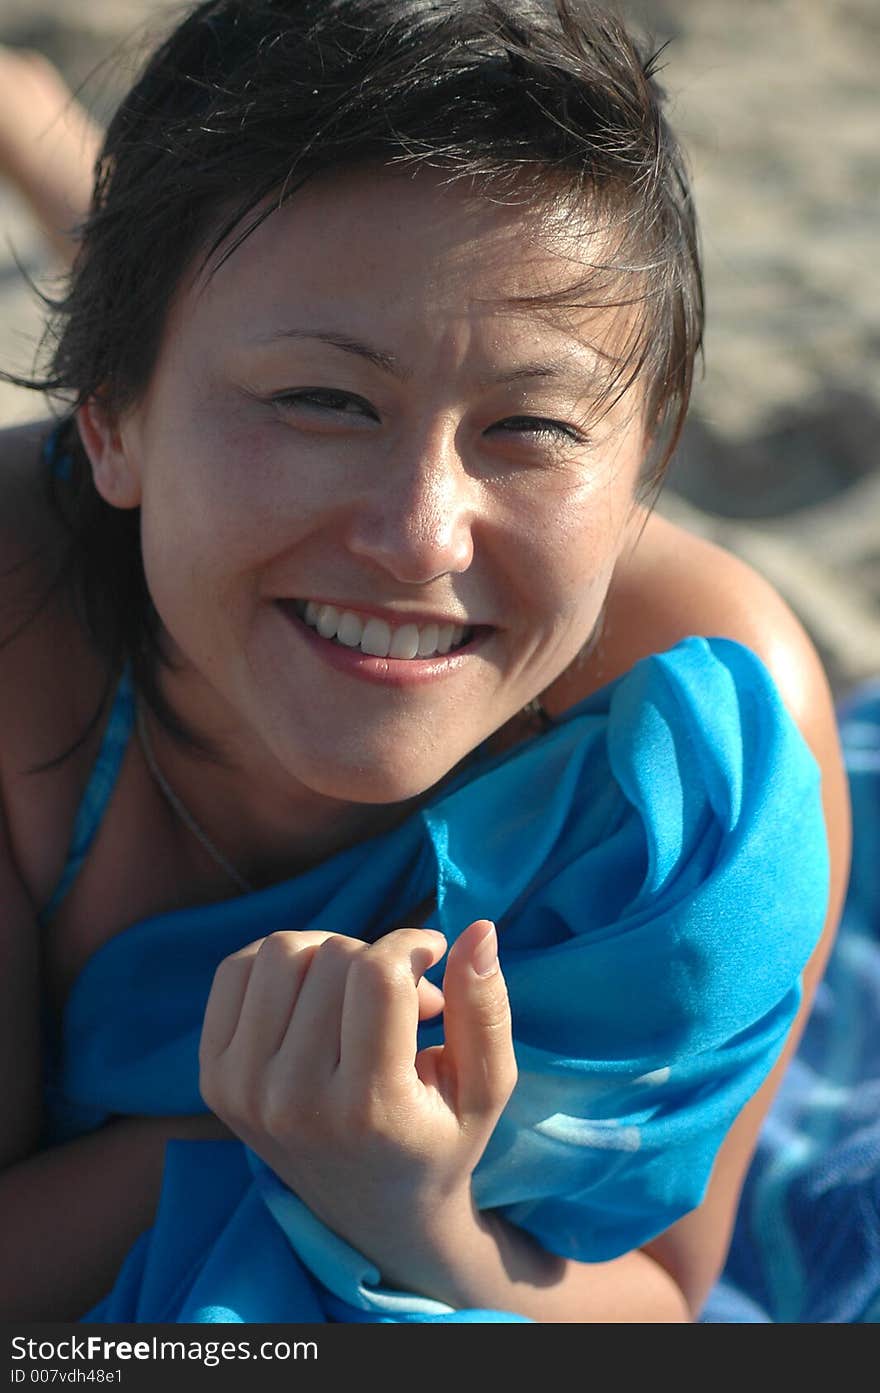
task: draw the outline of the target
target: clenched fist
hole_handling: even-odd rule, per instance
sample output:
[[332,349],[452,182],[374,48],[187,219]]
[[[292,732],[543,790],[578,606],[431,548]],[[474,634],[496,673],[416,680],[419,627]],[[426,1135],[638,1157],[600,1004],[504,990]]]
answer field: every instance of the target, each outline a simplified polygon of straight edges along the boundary
[[[206,1103],[332,1229],[372,1260],[388,1281],[413,1285],[448,1214],[470,1209],[470,1178],[517,1079],[507,992],[498,963],[495,926],[482,919],[470,925],[450,949],[441,992],[422,976],[446,951],[444,935],[430,929],[400,929],[371,944],[343,935],[303,932],[276,932],[224,960],[217,971],[205,1015],[200,1049],[201,1089]],[[444,1010],[445,1044],[417,1051],[417,1025]]]

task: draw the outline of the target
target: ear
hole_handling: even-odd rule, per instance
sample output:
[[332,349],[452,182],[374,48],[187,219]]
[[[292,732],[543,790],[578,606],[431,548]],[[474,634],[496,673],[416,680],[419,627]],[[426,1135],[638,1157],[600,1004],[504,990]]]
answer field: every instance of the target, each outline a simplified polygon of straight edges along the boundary
[[139,507],[141,502],[141,484],[140,471],[132,457],[130,447],[123,438],[120,422],[97,397],[92,397],[77,411],[77,424],[82,443],[91,463],[95,487],[103,499],[114,508],[127,509]]

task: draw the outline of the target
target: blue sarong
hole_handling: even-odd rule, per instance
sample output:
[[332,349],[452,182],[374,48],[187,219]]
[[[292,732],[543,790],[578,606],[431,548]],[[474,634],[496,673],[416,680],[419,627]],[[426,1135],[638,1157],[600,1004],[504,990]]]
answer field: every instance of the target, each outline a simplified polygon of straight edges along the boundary
[[[477,1206],[496,1209],[556,1254],[585,1261],[603,1261],[642,1245],[701,1202],[717,1151],[734,1118],[770,1072],[799,1005],[801,972],[822,931],[828,888],[828,863],[817,766],[759,659],[733,641],[693,638],[652,657],[566,713],[550,730],[499,756],[478,752],[441,791],[395,830],[355,846],[286,883],[218,905],[163,914],[131,925],[98,951],[77,979],[66,1006],[55,1112],[56,1136],[73,1135],[114,1114],[191,1114],[205,1109],[198,1091],[197,1051],[201,1022],[215,967],[226,955],[274,930],[325,929],[373,937],[435,891],[438,906],[427,922],[453,940],[476,917],[495,919],[512,1009],[519,1081],[473,1176]],[[456,1312],[417,1294],[386,1290],[369,1262],[323,1225],[242,1143],[171,1143],[156,1222],[130,1253],[114,1289],[89,1318],[106,1322],[518,1320],[501,1312]],[[420,1026],[419,1046],[442,1042],[442,1020]]]

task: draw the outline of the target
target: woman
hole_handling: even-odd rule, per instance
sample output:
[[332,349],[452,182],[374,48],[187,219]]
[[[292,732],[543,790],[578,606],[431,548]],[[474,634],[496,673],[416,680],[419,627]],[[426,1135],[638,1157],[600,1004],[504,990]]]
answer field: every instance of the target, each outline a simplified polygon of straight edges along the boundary
[[102,1299],[97,1319],[436,1319],[476,1310],[543,1320],[691,1320],[723,1264],[740,1185],[763,1117],[802,1028],[840,913],[848,853],[847,797],[827,683],[807,638],[780,599],[743,564],[654,516],[650,509],[685,412],[701,324],[700,279],[690,194],[650,70],[618,23],[587,5],[317,3],[200,5],[159,49],[111,125],[46,384],[73,397],[71,418],[9,434],[4,445],[4,1021],[4,1308],[8,1316],[79,1317]]

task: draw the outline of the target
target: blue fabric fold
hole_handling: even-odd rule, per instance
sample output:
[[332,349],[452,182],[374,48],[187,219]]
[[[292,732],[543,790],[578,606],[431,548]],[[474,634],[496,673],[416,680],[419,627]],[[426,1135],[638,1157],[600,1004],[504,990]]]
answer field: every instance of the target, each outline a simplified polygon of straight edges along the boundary
[[[701,1202],[717,1150],[733,1119],[772,1068],[800,1002],[800,973],[821,933],[827,900],[828,864],[817,767],[761,662],[745,648],[728,640],[692,638],[638,666],[569,711],[552,729],[497,757],[478,753],[406,823],[278,886],[227,903],[155,916],[124,929],[87,963],[67,1001],[58,1078],[58,1135],[68,1135],[109,1115],[201,1112],[196,1046],[214,969],[224,956],[273,930],[319,928],[372,937],[436,891],[437,909],[428,922],[453,940],[476,917],[490,917],[499,924],[502,963],[511,998],[520,1080],[473,1177],[477,1205],[497,1210],[556,1254],[586,1261],[604,1261],[645,1243]],[[504,1312],[454,1312],[415,1293],[388,1292],[369,1262],[325,1227],[239,1143],[175,1143],[168,1149],[165,1182],[155,1225],[133,1250],[113,1291],[89,1318],[126,1321],[517,1320]],[[442,1020],[420,1028],[420,1045],[442,1042]]]

